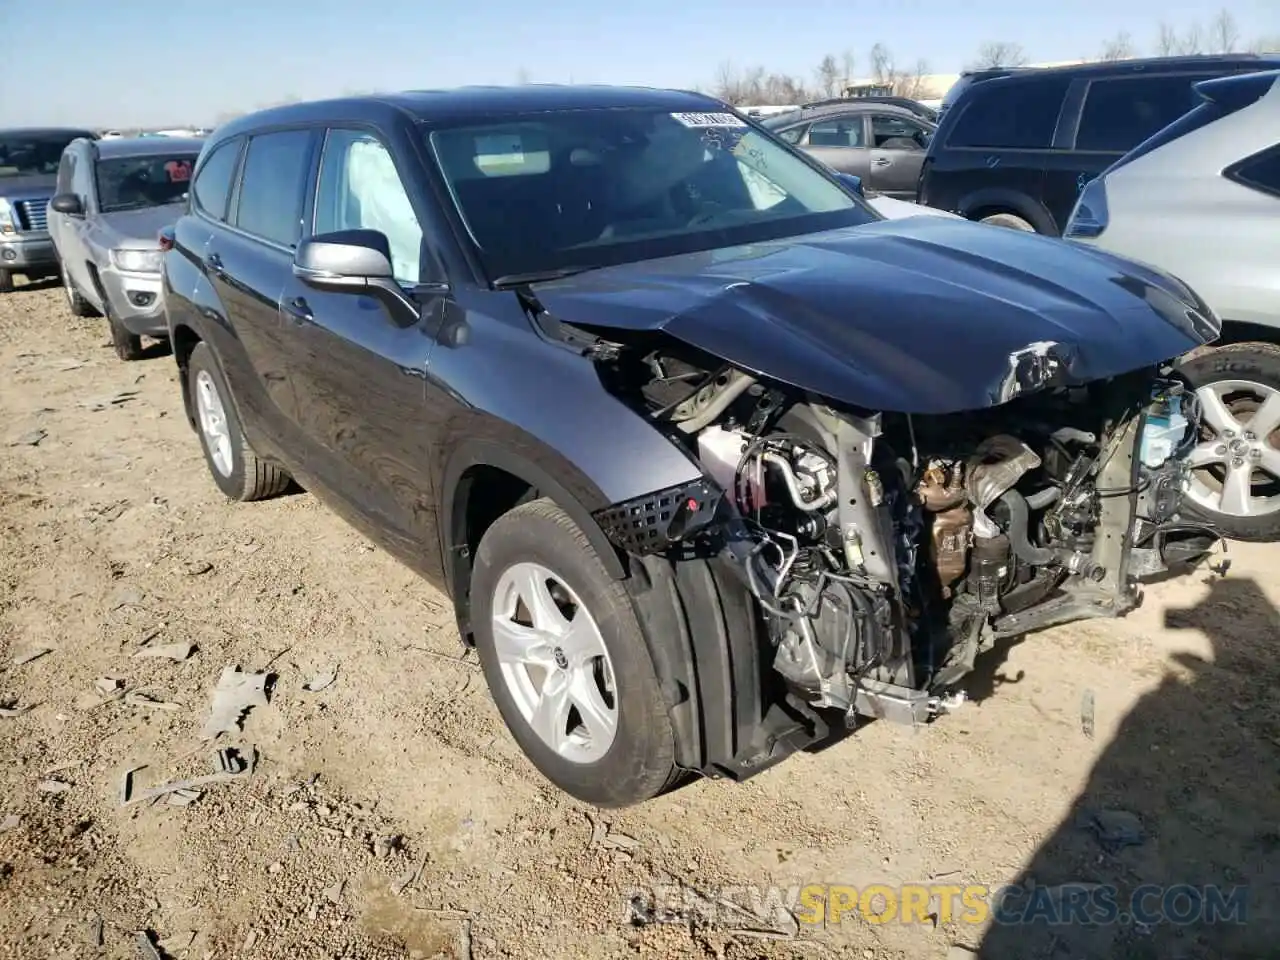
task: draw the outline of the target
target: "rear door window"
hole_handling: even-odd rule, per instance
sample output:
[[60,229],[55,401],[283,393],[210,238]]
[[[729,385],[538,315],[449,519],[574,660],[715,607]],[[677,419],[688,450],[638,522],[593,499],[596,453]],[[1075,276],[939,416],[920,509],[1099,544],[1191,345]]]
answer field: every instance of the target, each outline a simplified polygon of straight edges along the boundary
[[850,117],[835,118],[814,122],[809,128],[808,145],[816,147],[865,147],[864,124],[861,114]]
[[927,148],[929,140],[929,131],[924,125],[903,117],[891,115],[873,115],[871,119],[873,146],[879,149],[898,149],[912,151],[922,151]]
[[205,160],[196,174],[192,190],[195,205],[202,213],[219,221],[225,220],[235,171],[240,152],[241,139],[235,138],[217,146]]
[[1198,74],[1111,78],[1092,81],[1088,87],[1076,139],[1076,149],[1081,151],[1124,152],[1138,145],[1193,109],[1200,102],[1191,85],[1214,75]]
[[1062,106],[1070,81],[1066,76],[1022,80],[995,79],[976,84],[968,103],[958,105],[961,112],[948,139],[949,147],[1026,149],[1046,149],[1051,147]]
[[1241,184],[1275,196],[1280,197],[1280,145],[1250,157],[1228,168],[1225,173],[1229,178]]
[[236,213],[235,225],[246,232],[267,241],[288,247],[295,247],[302,234],[302,218],[306,182],[309,173],[313,132],[307,128],[262,134],[250,138],[245,157]]

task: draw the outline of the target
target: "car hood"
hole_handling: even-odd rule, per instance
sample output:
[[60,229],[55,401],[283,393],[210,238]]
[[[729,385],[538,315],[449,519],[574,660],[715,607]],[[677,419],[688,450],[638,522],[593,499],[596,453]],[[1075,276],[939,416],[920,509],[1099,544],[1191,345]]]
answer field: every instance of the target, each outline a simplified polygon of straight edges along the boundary
[[949,218],[914,216],[810,235],[615,266],[533,285],[532,292],[545,310],[563,322],[606,330],[661,331],[747,370],[836,401],[869,409],[913,413],[947,413],[993,406],[1029,390],[1107,378],[1163,361],[1216,338],[1221,325],[1201,300],[1175,278],[1112,255],[1025,232]]
[[23,197],[35,195],[51,195],[56,185],[56,174],[26,174],[22,175],[0,177],[0,197]]
[[184,205],[178,203],[101,214],[98,219],[101,226],[105,227],[112,235],[115,246],[123,245],[131,248],[152,249],[158,247],[158,233],[162,228],[175,224],[182,214]]

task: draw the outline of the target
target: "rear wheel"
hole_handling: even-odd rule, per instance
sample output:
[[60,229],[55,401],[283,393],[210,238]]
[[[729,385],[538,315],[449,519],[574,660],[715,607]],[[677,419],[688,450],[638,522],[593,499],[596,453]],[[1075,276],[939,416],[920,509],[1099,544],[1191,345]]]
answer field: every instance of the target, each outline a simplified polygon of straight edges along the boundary
[[224,377],[212,352],[205,343],[197,343],[189,358],[187,372],[190,398],[201,443],[210,472],[219,489],[230,499],[244,501],[263,499],[284,492],[290,481],[289,475],[277,465],[259,458],[250,447],[245,438]]
[[503,515],[487,530],[477,550],[471,592],[476,644],[491,693],[514,739],[541,773],[558,787],[580,800],[604,807],[621,807],[651,798],[676,782],[674,734],[636,614],[623,586],[611,578],[578,525],[552,501],[543,499],[524,504]]
[[12,271],[5,269],[0,269],[0,294],[10,293],[14,291],[15,287],[14,280],[14,275]]
[[1034,226],[1026,220],[1016,215],[1008,213],[999,213],[981,218],[980,222],[992,225],[1029,232],[1035,232]]
[[1280,540],[1280,347],[1265,343],[1239,343],[1211,349],[1183,364],[1181,370],[1195,387],[1201,411],[1202,431],[1189,457],[1193,474],[1184,500],[1186,515],[1210,523],[1226,536],[1243,541],[1270,542]]

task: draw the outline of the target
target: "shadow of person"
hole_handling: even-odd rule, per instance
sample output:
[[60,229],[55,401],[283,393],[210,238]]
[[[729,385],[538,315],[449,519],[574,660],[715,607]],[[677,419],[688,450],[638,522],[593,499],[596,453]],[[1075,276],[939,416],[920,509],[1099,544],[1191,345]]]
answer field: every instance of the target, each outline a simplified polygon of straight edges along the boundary
[[993,895],[992,919],[978,952],[991,960],[1035,958],[1255,958],[1280,955],[1280,714],[1274,703],[1280,683],[1280,618],[1256,582],[1248,578],[1214,579],[1204,601],[1192,608],[1165,611],[1166,628],[1202,631],[1210,640],[1211,659],[1182,653],[1158,688],[1144,695],[1123,721],[1067,816],[1006,893]]

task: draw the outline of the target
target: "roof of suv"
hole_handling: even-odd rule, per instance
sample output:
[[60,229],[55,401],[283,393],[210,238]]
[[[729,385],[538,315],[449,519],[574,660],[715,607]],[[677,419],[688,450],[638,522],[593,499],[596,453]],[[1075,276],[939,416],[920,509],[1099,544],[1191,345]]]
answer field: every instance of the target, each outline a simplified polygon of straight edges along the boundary
[[111,159],[144,156],[152,156],[172,153],[176,154],[185,153],[198,154],[206,141],[198,138],[160,137],[121,137],[93,141],[99,159]]
[[358,112],[363,107],[392,107],[426,123],[447,122],[491,116],[593,109],[649,108],[674,112],[726,112],[732,108],[708,95],[686,91],[632,86],[527,84],[511,86],[468,86],[449,89],[409,91],[289,104],[245,115],[229,122],[217,131],[218,140],[268,123],[323,119],[335,112]]

